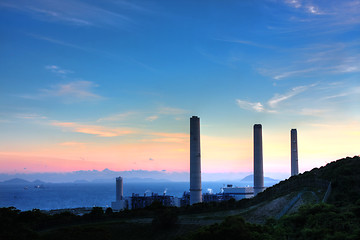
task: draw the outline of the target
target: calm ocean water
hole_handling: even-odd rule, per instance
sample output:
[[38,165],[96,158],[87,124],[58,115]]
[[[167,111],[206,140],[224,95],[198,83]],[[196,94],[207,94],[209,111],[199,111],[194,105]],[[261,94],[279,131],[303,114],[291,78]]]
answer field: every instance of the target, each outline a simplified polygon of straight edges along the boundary
[[[0,207],[8,207],[13,206],[21,210],[30,210],[35,208],[43,210],[97,206],[104,207],[111,206],[111,202],[115,200],[115,183],[56,183],[43,184],[41,188],[35,188],[35,184],[13,185],[0,184]],[[163,194],[165,190],[167,195],[181,197],[183,193],[189,189],[189,182],[161,182],[151,183],[124,183],[124,196],[131,196],[133,192],[142,195],[145,193],[149,195],[153,193]],[[212,189],[214,193],[220,192],[220,188],[223,187],[223,183],[215,182],[202,182],[203,192],[207,192],[208,189]]]

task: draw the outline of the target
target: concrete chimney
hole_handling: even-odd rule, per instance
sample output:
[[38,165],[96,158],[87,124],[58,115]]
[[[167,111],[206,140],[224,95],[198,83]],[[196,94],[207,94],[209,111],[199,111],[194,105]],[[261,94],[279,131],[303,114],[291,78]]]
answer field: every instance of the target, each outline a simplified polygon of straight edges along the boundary
[[123,181],[122,177],[117,177],[116,180],[116,201],[119,201],[123,199]]
[[196,116],[192,116],[190,119],[190,205],[197,203],[202,202],[201,176],[201,162],[200,139],[200,119]]
[[299,171],[298,170],[298,154],[297,137],[297,130],[295,129],[291,129],[291,176],[298,175]]
[[263,165],[263,157],[262,136],[262,125],[260,124],[255,124],[254,127],[254,178],[254,195],[255,197],[258,193],[263,191],[264,187]]

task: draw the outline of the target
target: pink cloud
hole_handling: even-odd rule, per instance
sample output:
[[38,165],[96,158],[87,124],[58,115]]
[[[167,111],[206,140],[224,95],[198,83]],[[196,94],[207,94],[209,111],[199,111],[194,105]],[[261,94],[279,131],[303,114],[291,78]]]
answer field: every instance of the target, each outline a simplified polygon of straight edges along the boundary
[[69,130],[73,132],[85,133],[86,134],[97,135],[103,137],[113,137],[131,134],[135,133],[134,132],[133,130],[117,128],[110,128],[101,126],[93,125],[86,125],[70,122],[53,122],[52,125],[55,126],[61,127],[64,129]]

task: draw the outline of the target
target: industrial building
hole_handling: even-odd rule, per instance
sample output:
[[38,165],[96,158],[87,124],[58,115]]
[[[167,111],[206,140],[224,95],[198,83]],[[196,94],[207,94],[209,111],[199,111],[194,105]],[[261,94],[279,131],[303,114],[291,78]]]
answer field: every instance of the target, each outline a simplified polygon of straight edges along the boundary
[[299,171],[298,170],[298,153],[297,136],[297,129],[291,129],[291,176],[298,175]]
[[122,177],[118,177],[117,179],[116,177],[116,201],[119,201],[123,199],[123,181]]
[[200,119],[196,116],[192,116],[190,119],[190,205],[197,203],[202,202],[202,198],[201,177],[201,161],[200,138]]
[[[203,193],[202,196],[202,202],[216,202],[227,201],[231,199],[240,200],[246,198],[251,198],[254,196],[254,192],[252,187],[238,187],[231,185],[233,184],[229,184],[223,187],[222,187],[220,192],[218,193]],[[186,206],[190,204],[190,193],[188,192],[184,192],[183,196],[179,199],[180,201],[180,206]]]
[[[196,116],[192,116],[190,119],[190,192],[185,192],[181,198],[165,195],[167,194],[159,195],[153,192],[150,197],[145,194],[141,196],[133,193],[131,197],[124,198],[123,193],[123,179],[120,177],[116,178],[116,201],[111,204],[113,210],[117,211],[125,209],[135,209],[147,207],[156,201],[165,206],[175,206],[179,207],[204,202],[218,202],[232,199],[239,200],[253,197],[264,190],[263,152],[262,137],[262,124],[255,124],[253,128],[253,147],[254,153],[253,157],[254,169],[254,183],[253,187],[237,187],[230,184],[227,185],[222,188],[220,193],[202,193],[201,178],[201,159],[200,136],[200,119]],[[297,135],[297,129],[291,129],[291,175],[298,175],[298,158]]]
[[152,203],[157,202],[161,203],[164,206],[168,206],[166,207],[173,206],[180,206],[179,201],[177,198],[163,194],[164,195],[159,195],[155,193],[152,193],[151,196],[146,196],[145,194],[142,196],[133,193],[131,198],[128,199],[128,209],[135,209],[144,208],[151,205]]
[[181,206],[180,201],[180,199],[175,197],[166,195],[167,194],[160,195],[156,193],[152,193],[151,196],[147,196],[146,194],[142,195],[137,194],[133,193],[131,197],[124,197],[123,194],[123,178],[121,177],[117,177],[116,180],[116,201],[111,203],[111,208],[115,211],[120,211],[126,209],[133,209],[144,208],[151,205],[152,203],[157,202],[158,202],[165,206],[175,206],[179,207]]
[[227,186],[222,188],[222,195],[224,196],[224,200],[228,200],[232,198],[233,198],[236,200],[240,200],[246,198],[252,198],[254,195],[254,189],[251,187],[235,187],[232,185],[228,184]]
[[116,180],[116,201],[111,203],[111,207],[112,209],[117,211],[122,210],[128,208],[128,206],[127,202],[124,198],[123,193],[123,181],[122,177],[117,177]]
[[253,144],[254,150],[254,196],[256,196],[260,191],[261,193],[264,189],[264,185],[263,166],[263,156],[262,135],[262,125],[260,124],[255,124],[254,127],[253,137],[254,139],[254,146]]

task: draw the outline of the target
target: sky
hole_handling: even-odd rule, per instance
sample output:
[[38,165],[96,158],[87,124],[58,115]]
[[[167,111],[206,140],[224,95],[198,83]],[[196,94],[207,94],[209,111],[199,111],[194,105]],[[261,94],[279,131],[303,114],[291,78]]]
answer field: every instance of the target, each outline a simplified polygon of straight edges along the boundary
[[264,171],[266,176],[290,175],[290,129],[296,128],[298,132],[299,170],[303,172],[343,157],[359,155],[360,117],[360,1],[296,0],[186,1],[64,0],[60,1],[50,0],[1,0],[0,8],[0,173],[64,172],[109,169],[117,171],[143,170],[169,172],[189,172],[189,120],[192,115],[200,116],[201,129],[202,171],[206,173],[251,172],[253,167],[253,125],[259,123],[263,129]]

